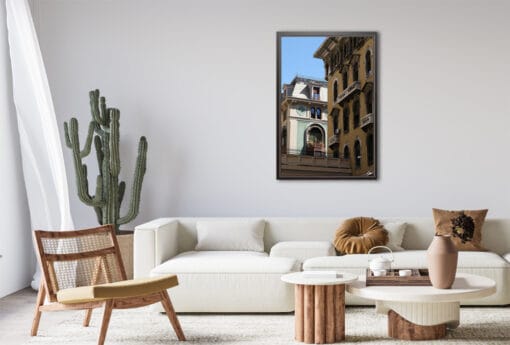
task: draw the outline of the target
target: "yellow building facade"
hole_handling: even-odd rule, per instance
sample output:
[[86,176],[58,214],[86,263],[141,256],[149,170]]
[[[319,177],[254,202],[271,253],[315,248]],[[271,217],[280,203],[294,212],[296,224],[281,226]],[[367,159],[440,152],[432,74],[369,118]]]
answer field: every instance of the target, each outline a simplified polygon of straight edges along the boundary
[[333,157],[346,159],[350,161],[353,176],[374,176],[376,159],[375,138],[375,67],[375,42],[373,36],[336,36],[327,38],[315,53],[314,57],[323,59],[325,69],[325,78],[328,83],[328,155]]

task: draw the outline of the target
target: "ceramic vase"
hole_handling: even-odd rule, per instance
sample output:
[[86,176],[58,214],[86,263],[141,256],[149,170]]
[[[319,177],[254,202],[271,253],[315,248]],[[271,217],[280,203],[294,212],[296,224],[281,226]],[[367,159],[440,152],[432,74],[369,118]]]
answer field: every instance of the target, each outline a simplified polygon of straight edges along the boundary
[[427,251],[427,259],[430,279],[433,287],[441,289],[450,289],[455,279],[458,257],[458,251],[449,235],[435,235]]

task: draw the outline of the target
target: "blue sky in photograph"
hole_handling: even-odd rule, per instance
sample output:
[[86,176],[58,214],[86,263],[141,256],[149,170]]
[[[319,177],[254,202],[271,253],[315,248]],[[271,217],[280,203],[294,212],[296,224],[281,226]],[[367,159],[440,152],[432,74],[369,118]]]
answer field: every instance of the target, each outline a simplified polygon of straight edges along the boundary
[[324,80],[324,67],[323,60],[312,57],[315,52],[325,39],[326,37],[320,37],[314,36],[312,37],[282,37],[281,42],[281,83],[290,83],[297,73],[298,75]]

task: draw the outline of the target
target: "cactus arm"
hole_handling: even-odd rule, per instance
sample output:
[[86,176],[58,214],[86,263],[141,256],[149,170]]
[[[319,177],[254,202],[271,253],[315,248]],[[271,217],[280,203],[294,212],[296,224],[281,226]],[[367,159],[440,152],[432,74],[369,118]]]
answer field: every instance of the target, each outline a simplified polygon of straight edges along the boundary
[[103,136],[103,156],[104,154],[101,170],[102,168],[103,188],[103,192],[105,203],[103,209],[103,224],[113,224],[114,222],[110,211],[111,207],[110,191],[111,187],[111,176],[109,168],[110,153],[109,152],[109,136],[105,133]]
[[118,186],[117,193],[117,199],[116,212],[116,218],[118,221],[119,217],[122,203],[125,193],[125,189],[126,185],[124,181],[121,181]]
[[84,203],[90,206],[93,205],[93,200],[88,191],[87,170],[87,166],[79,161],[78,162],[75,157],[76,176],[77,188],[79,199]]
[[69,148],[72,148],[72,144],[69,135],[69,130],[68,123],[66,122],[64,122],[64,134],[66,146]]
[[[66,146],[74,150],[73,140],[71,139],[70,132],[71,130],[71,136],[74,131],[78,132],[78,122],[76,118],[72,118],[70,122],[70,129],[67,122],[64,122],[64,129]],[[86,142],[84,148],[80,152],[80,157],[85,157],[89,155],[91,150],[91,146],[95,125],[92,120],[89,125]],[[77,146],[79,150],[79,141]]]
[[110,169],[112,176],[118,177],[120,170],[119,143],[119,121],[120,113],[118,109],[111,109],[110,112]]
[[132,188],[130,204],[129,209],[126,215],[118,220],[118,224],[125,224],[131,221],[138,215],[141,191],[142,184],[146,169],[147,147],[147,141],[145,137],[141,137],[139,142],[138,153],[133,183]]
[[100,98],[100,114],[105,124],[107,124],[109,123],[108,114],[108,110],[106,106],[106,101],[104,96],[103,96],[101,97]]
[[111,108],[108,112],[109,116],[109,152],[110,156],[109,163],[109,169],[111,177],[111,183],[108,197],[111,202],[110,207],[111,218],[115,221],[116,228],[118,226],[117,222],[119,218],[120,206],[118,202],[119,197],[118,192],[119,183],[118,178],[120,171],[119,142],[119,121],[120,113],[118,109]]
[[87,169],[87,165],[83,164],[82,167],[82,175],[86,177],[81,180],[83,185],[79,187],[79,194],[80,198],[85,204],[87,200],[90,203],[87,205],[96,207],[98,206],[102,206],[102,178],[99,174],[97,178],[96,189],[96,194],[92,197],[89,193],[89,188],[87,176],[88,176]]
[[104,113],[104,117],[106,125],[105,126],[105,130],[109,131],[110,121],[111,116],[110,110],[116,108],[106,108],[105,106]]
[[87,166],[82,163],[82,158],[79,146],[78,128],[78,124],[77,119],[73,118],[70,123],[70,127],[68,129],[68,138],[70,142],[73,154],[73,160],[75,168],[78,193],[78,195],[81,201],[90,206],[101,206],[102,200],[99,196],[91,197],[88,190],[87,170]]
[[77,164],[81,164],[76,162],[76,157],[75,160],[75,164],[77,176],[76,178],[77,184],[78,195],[80,200],[87,205],[97,207],[102,207],[104,203],[102,199],[100,194],[93,197],[89,194],[88,188],[87,171],[87,166],[83,163],[80,168]]
[[89,92],[90,104],[91,111],[94,121],[98,123],[99,125],[103,126],[107,124],[105,120],[104,116],[102,117],[100,112],[99,105],[99,90],[95,89],[97,90],[91,91]]
[[86,142],[84,147],[83,150],[80,151],[80,155],[82,158],[87,156],[90,154],[92,141],[94,133],[95,125],[94,121],[91,121],[89,125]]

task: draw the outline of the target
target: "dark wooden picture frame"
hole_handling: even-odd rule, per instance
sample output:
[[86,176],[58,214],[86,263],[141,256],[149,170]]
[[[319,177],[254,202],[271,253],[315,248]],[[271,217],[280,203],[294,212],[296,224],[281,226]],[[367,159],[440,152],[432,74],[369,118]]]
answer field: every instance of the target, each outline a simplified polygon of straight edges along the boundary
[[[276,115],[277,179],[285,180],[308,179],[377,179],[378,173],[377,128],[377,111],[378,107],[377,86],[378,53],[376,32],[277,32],[277,104]],[[322,62],[322,75],[318,75],[318,62]],[[306,75],[311,71],[312,75]]]

